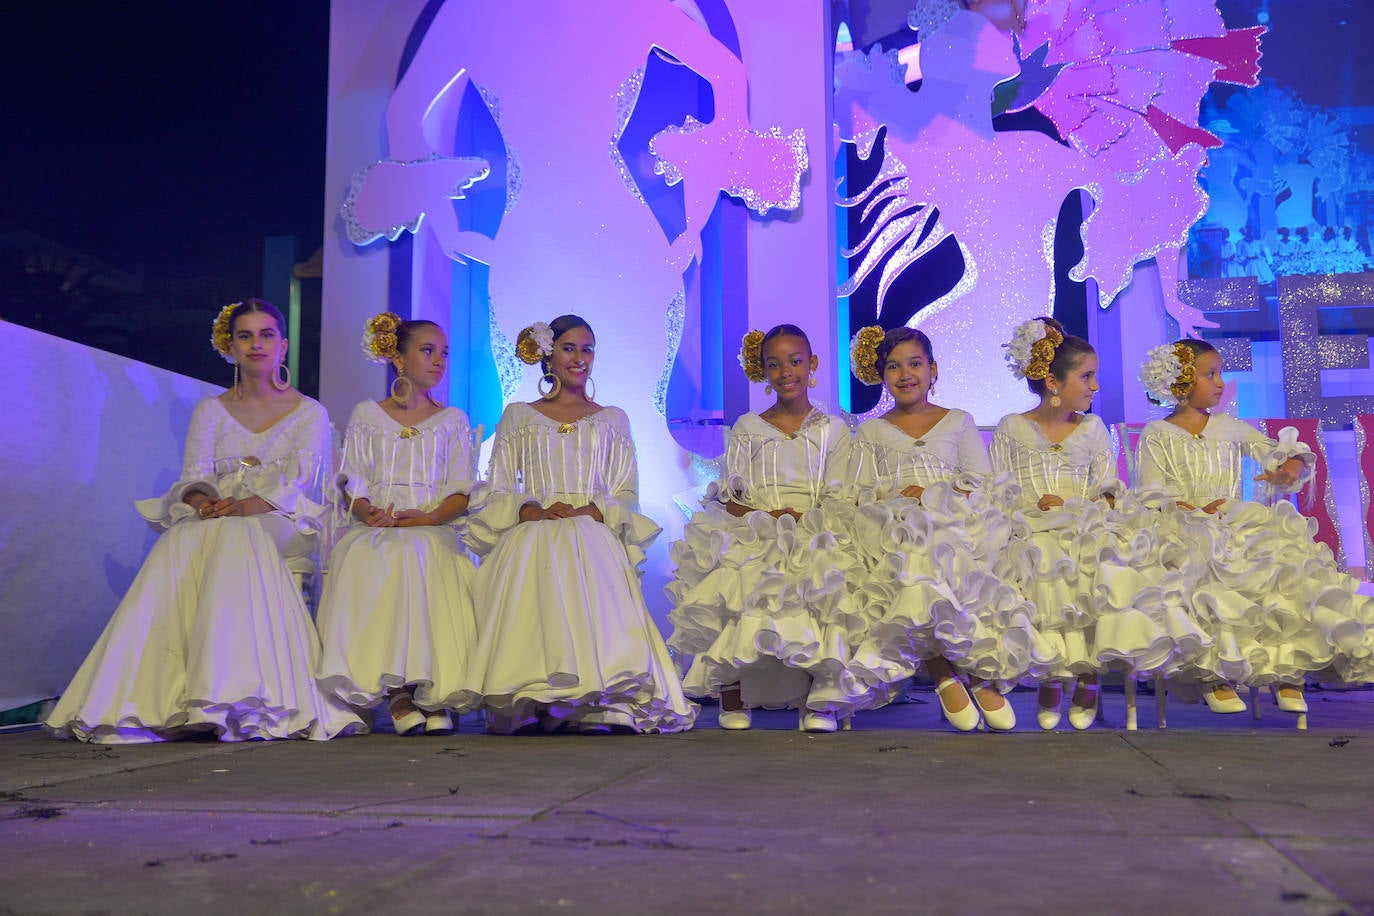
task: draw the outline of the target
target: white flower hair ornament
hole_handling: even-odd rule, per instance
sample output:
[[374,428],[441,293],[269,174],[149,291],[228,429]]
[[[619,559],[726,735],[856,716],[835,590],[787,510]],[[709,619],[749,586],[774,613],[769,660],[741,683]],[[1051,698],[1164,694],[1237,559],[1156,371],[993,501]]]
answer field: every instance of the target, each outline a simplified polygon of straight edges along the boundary
[[544,322],[535,322],[521,331],[516,341],[516,356],[528,365],[534,365],[553,353],[554,336],[551,326]]
[[1161,406],[1170,406],[1185,399],[1195,383],[1194,352],[1182,342],[1160,344],[1148,351],[1146,361],[1142,364],[1139,377],[1150,400]]

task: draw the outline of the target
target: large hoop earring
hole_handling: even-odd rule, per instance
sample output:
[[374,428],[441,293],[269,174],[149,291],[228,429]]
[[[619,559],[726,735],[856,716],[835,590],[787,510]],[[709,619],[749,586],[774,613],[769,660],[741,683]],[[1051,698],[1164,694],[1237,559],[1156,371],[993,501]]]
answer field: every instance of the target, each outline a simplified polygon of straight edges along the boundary
[[[402,408],[406,407],[410,396],[413,392],[413,383],[402,374],[398,374],[391,384],[389,391],[391,399],[396,406]],[[404,382],[405,390],[405,394],[398,394],[398,386]]]
[[595,401],[595,380],[588,376],[584,390],[586,398],[591,401]]
[[[562,381],[554,374],[550,372],[544,374],[537,385],[537,389],[540,395],[543,400],[553,400],[561,393],[562,387]],[[551,380],[549,389],[546,392],[542,384]]]
[[241,399],[244,397],[242,388],[240,384],[239,365],[236,360],[234,363],[234,374],[233,387],[236,398]]
[[[291,372],[289,366],[284,363],[280,363],[278,367],[278,371],[271,380],[271,383],[276,390],[281,391],[287,391],[291,386]],[[282,372],[285,373],[283,378]]]

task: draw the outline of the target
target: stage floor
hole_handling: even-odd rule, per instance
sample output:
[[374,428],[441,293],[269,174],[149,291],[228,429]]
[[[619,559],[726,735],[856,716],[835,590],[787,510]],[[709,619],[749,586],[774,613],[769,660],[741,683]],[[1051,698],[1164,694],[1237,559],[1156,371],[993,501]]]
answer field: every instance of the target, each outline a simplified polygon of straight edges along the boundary
[[1311,730],[1302,733],[1264,697],[1263,718],[1213,716],[1199,706],[1169,705],[1170,729],[1154,730],[1153,698],[1141,696],[1141,731],[1120,731],[1122,694],[1107,692],[1108,727],[1045,734],[1034,730],[1033,693],[1013,695],[1025,729],[1011,734],[954,734],[941,724],[931,695],[861,716],[851,733],[816,736],[795,732],[795,713],[764,713],[751,733],[726,733],[714,727],[715,709],[706,708],[699,729],[679,736],[497,738],[476,733],[470,716],[455,737],[400,739],[388,733],[335,741],[100,747],[54,741],[33,730],[0,737],[0,913],[566,913],[985,913],[1374,913],[1374,691],[1312,692]]

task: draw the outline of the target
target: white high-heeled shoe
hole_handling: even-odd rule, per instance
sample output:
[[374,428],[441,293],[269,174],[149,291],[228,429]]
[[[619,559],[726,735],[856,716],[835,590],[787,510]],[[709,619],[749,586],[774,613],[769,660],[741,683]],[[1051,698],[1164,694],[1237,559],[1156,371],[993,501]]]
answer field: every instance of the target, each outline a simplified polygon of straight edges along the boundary
[[[1014,729],[1016,722],[1015,714],[1010,704],[992,685],[984,683],[973,688],[970,692],[971,698],[981,713],[984,721],[989,729],[996,731],[1008,731]],[[992,692],[1002,699],[1002,706],[995,708],[986,707],[979,696],[984,690]]]
[[[404,736],[413,735],[421,733],[426,723],[426,714],[414,706],[413,700],[407,692],[401,692],[389,698],[387,702],[388,710],[392,717],[395,734]],[[401,712],[396,708],[401,706]],[[407,712],[404,707],[409,707]]]
[[[957,731],[966,732],[976,729],[980,721],[979,710],[963,685],[957,678],[947,677],[939,682],[936,687],[936,695],[944,717]],[[966,704],[962,710],[952,711],[946,704],[944,695],[948,690],[963,694]]]
[[[1222,714],[1232,714],[1245,712],[1247,708],[1245,701],[1235,691],[1231,685],[1223,682],[1204,686],[1201,696],[1211,712]],[[1215,692],[1219,689],[1228,689],[1232,691],[1232,697],[1228,698],[1218,697]]]
[[[1294,684],[1281,684],[1271,688],[1271,695],[1276,705],[1280,711],[1302,714],[1309,712],[1302,686]],[[1285,696],[1286,690],[1289,696]]]
[[428,736],[446,736],[454,734],[458,731],[454,720],[449,710],[438,710],[426,713],[424,724],[424,734]]
[[1040,705],[1039,690],[1037,692],[1037,723],[1042,730],[1050,731],[1055,729],[1061,721],[1062,715],[1061,711],[1063,698],[1062,693],[1062,685],[1058,690],[1059,696],[1058,700],[1053,708]]
[[1091,705],[1086,707],[1079,705],[1071,699],[1068,715],[1069,722],[1075,730],[1086,730],[1092,725],[1096,717],[1100,699],[1101,691],[1099,682],[1091,684],[1075,684],[1075,694],[1080,690],[1091,693],[1092,697]]

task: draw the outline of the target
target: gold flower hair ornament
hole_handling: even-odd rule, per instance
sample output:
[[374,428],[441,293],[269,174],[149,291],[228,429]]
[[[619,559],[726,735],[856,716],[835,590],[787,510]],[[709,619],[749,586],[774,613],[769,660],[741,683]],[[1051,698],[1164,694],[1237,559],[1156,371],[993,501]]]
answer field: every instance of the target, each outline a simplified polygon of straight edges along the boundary
[[527,365],[534,365],[552,354],[554,337],[551,326],[543,322],[536,322],[521,331],[517,338],[515,349],[517,357]]
[[855,377],[866,385],[876,385],[881,383],[882,377],[877,365],[877,347],[885,340],[886,332],[879,326],[875,325],[861,328],[851,341],[851,370]]
[[764,332],[757,330],[751,330],[743,337],[738,359],[748,381],[756,383],[762,381],[766,378],[763,365],[762,347],[765,336]]
[[212,332],[211,343],[215,350],[229,363],[235,362],[232,352],[231,318],[234,310],[241,306],[242,302],[235,302],[227,305],[220,311],[212,325]]
[[397,355],[398,340],[396,332],[402,322],[398,314],[385,310],[367,321],[362,341],[362,348],[365,358],[374,363],[385,364]]
[[1003,345],[1007,350],[1006,356],[1011,372],[1018,378],[1041,380],[1047,377],[1056,351],[1064,338],[1061,332],[1038,318],[1021,323],[1016,329],[1010,343]]
[[1183,343],[1177,343],[1173,345],[1173,353],[1179,361],[1181,368],[1176,379],[1170,386],[1170,392],[1179,401],[1184,400],[1195,385],[1196,377],[1195,355],[1192,349]]

